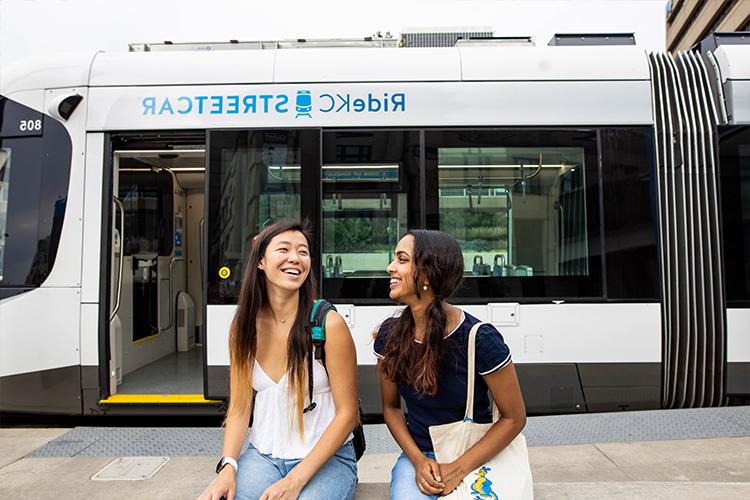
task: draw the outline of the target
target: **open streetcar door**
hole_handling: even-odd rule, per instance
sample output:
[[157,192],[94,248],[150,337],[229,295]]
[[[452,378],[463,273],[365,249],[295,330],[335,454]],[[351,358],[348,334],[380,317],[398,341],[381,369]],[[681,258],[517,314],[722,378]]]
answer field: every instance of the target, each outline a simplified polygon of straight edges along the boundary
[[111,250],[109,276],[110,285],[109,338],[109,397],[102,403],[147,404],[178,403],[206,403],[203,390],[204,294],[204,217],[205,151],[202,145],[163,144],[163,136],[158,148],[137,141],[125,148],[113,148],[113,178]]

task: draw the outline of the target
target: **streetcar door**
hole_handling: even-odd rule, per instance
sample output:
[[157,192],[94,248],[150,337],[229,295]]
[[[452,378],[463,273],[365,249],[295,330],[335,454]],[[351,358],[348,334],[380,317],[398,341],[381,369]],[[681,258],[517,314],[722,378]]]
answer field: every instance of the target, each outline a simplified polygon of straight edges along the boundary
[[109,341],[110,347],[110,402],[135,403],[203,401],[203,356],[202,352],[203,310],[203,210],[205,170],[203,149],[165,150],[119,150],[114,152],[114,162],[112,235],[109,277],[112,309],[110,315]]

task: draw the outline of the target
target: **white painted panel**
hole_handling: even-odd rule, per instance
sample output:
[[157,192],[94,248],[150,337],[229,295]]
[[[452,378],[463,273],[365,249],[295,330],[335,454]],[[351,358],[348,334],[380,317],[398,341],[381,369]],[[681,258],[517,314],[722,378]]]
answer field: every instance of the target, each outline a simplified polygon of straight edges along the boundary
[[750,362],[750,309],[727,309],[727,362]]
[[31,291],[0,301],[0,376],[6,376],[63,367],[79,365],[80,290],[65,288],[38,288]]
[[[661,305],[650,304],[564,304],[520,305],[519,326],[515,327],[504,326],[499,328],[511,350],[515,363],[621,362],[626,363],[649,362],[661,363]],[[357,351],[358,365],[371,365],[376,362],[372,351],[374,333],[384,320],[398,314],[400,306],[357,306],[354,325],[351,329]],[[229,361],[227,346],[229,326],[234,314],[234,306],[208,306],[208,365],[227,365]],[[487,305],[468,305],[461,308],[483,321],[490,320]]]
[[554,46],[552,47],[464,47],[460,48],[462,76],[462,80],[502,80],[506,81],[521,80],[649,80],[650,76],[646,54],[641,47],[633,46],[586,46],[576,47]]
[[720,67],[723,81],[730,79],[750,79],[750,48],[746,45],[721,45],[713,52]]
[[[404,126],[559,125],[631,125],[651,123],[651,89],[648,81],[584,82],[551,82],[394,83],[310,85],[274,85],[205,87],[92,88],[87,128],[91,131],[110,130],[242,127]],[[298,91],[310,91],[311,102],[310,113],[299,113],[295,105]]]
[[387,48],[371,49],[329,48],[323,50],[315,49],[281,50],[277,52],[274,81],[278,83],[351,82],[422,81],[457,81],[461,79],[459,53],[455,48]]
[[731,97],[732,109],[729,110],[732,115],[731,123],[738,124],[750,124],[750,80],[745,80],[739,81],[733,80],[729,83],[731,90]]
[[236,310],[236,306],[232,305],[207,305],[206,333],[207,351],[206,362],[208,366],[229,366],[229,359],[228,342],[230,326]]
[[94,303],[99,301],[99,290],[101,278],[107,271],[100,269],[101,251],[102,212],[103,188],[104,134],[87,134],[86,153],[85,180],[83,194],[83,232],[81,280],[82,302],[87,303]]
[[373,354],[373,344],[375,335],[380,325],[388,318],[398,316],[403,307],[399,306],[357,306],[354,327],[350,326],[355,345],[357,352],[357,361],[359,365],[370,365],[375,364],[375,358]]
[[95,52],[73,52],[71,53],[57,53],[25,58],[8,65],[0,65],[0,94],[7,96],[19,90],[75,87],[87,85],[90,66]]
[[356,307],[351,304],[339,304],[335,306],[337,311],[340,314],[350,328],[354,326],[355,322],[355,311]]
[[[659,304],[544,304],[544,305],[520,305],[518,327],[503,326],[499,328],[510,348],[516,363],[603,362],[661,362],[661,321]],[[372,333],[383,320],[398,311],[397,307],[357,307],[356,323],[352,331],[358,348],[358,364],[374,364],[375,360],[372,354]],[[481,305],[459,306],[482,321],[490,320],[487,306]]]
[[608,362],[636,363],[641,362],[661,362],[661,305],[650,303],[646,304],[545,304],[520,305],[519,326],[515,327],[506,326],[499,329],[513,352],[514,361],[519,363]]
[[86,121],[85,104],[87,100],[87,88],[69,88],[65,89],[47,91],[45,106],[62,96],[77,94],[83,96],[83,100],[66,122],[62,122],[70,136],[72,146],[70,172],[67,199],[65,205],[65,215],[54,265],[42,286],[68,286],[79,287],[81,283],[81,264],[83,229],[84,172],[85,158],[85,125]]
[[273,70],[276,51],[272,50],[221,50],[217,51],[153,52],[114,53],[99,54],[92,68],[90,86],[101,86],[209,84],[244,83],[273,83]]
[[81,304],[80,335],[80,364],[83,366],[98,366],[99,362],[99,304],[91,303],[93,304]]
[[96,56],[91,74],[91,86],[224,84],[344,82],[381,81],[455,81],[461,79],[472,80],[615,80],[649,79],[649,73],[645,53],[640,47],[490,47],[382,49],[360,48],[341,48],[278,50],[248,50],[114,53],[103,53]]
[[518,326],[519,318],[519,304],[515,303],[490,303],[487,305],[489,321],[496,326]]

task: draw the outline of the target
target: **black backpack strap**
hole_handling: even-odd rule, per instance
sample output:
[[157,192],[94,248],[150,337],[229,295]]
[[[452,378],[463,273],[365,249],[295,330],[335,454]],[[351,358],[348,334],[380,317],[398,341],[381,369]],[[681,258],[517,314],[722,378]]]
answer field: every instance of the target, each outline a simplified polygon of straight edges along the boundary
[[315,359],[320,360],[325,364],[324,344],[326,339],[325,328],[325,323],[327,315],[330,311],[336,310],[335,306],[326,300],[322,299],[317,299],[312,309],[310,322],[311,326],[311,332]]
[[[327,314],[332,310],[336,310],[333,304],[323,299],[318,299],[314,304],[311,314],[310,322],[311,332],[314,354],[314,358],[321,361],[325,367],[325,358],[324,345],[326,337],[325,334],[325,322]],[[310,405],[303,409],[303,413],[313,410],[317,404],[313,402],[313,356],[308,356],[308,389]]]

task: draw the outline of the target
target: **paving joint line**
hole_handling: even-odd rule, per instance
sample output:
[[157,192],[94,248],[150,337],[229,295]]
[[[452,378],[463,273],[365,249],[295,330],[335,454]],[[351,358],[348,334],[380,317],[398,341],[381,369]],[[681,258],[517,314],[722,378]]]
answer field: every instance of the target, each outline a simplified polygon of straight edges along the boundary
[[7,467],[12,465],[26,458],[26,455],[24,455],[0,467],[0,472]]
[[95,444],[102,439],[102,435],[94,440],[86,446],[77,451],[73,454],[69,456],[69,458],[73,458],[79,455],[84,451],[91,447]]
[[593,443],[592,445],[611,463],[620,471],[627,477],[630,482],[638,482],[634,478],[623,469],[605,452],[601,449],[597,443]]

